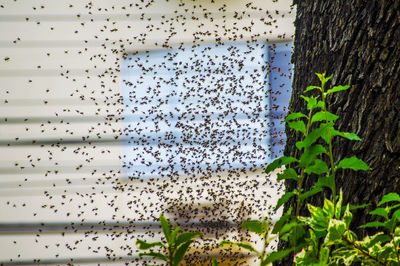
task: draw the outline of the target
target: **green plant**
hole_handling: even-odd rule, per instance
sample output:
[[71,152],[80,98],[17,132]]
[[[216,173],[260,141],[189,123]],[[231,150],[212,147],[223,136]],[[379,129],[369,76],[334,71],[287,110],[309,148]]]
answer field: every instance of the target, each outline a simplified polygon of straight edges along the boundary
[[[264,242],[263,250],[258,251],[249,243],[222,241],[219,245],[235,245],[253,252],[260,260],[260,266],[282,259],[292,253],[296,254],[293,260],[293,264],[318,266],[329,265],[350,265],[357,261],[363,265],[400,265],[400,195],[396,193],[390,193],[383,196],[376,209],[368,213],[380,217],[381,221],[370,222],[359,227],[364,228],[374,227],[383,229],[374,235],[364,237],[361,241],[350,228],[352,217],[351,211],[356,208],[364,208],[371,204],[365,204],[358,207],[343,203],[343,191],[337,192],[335,176],[338,169],[363,170],[371,170],[367,164],[355,156],[345,158],[335,163],[332,141],[337,136],[351,140],[362,141],[355,133],[341,132],[335,129],[335,122],[339,117],[326,109],[326,97],[330,94],[349,89],[349,86],[336,86],[325,91],[325,85],[332,76],[327,77],[323,74],[317,74],[322,86],[310,86],[304,91],[319,90],[320,96],[300,96],[307,102],[308,115],[300,112],[289,114],[285,120],[289,127],[303,135],[302,140],[297,142],[296,146],[300,154],[299,158],[291,156],[284,156],[277,159],[267,166],[265,171],[267,174],[285,165],[285,168],[277,174],[278,180],[290,179],[295,181],[297,186],[294,190],[288,191],[278,200],[275,211],[295,196],[295,204],[286,211],[275,224],[272,230],[270,222],[265,219],[261,221],[247,221],[242,224],[243,228],[260,235]],[[160,242],[147,243],[141,240],[137,240],[140,249],[145,250],[158,246],[164,247],[168,255],[156,252],[142,253],[139,256],[150,256],[164,260],[170,265],[178,265],[188,249],[193,237],[202,234],[198,232],[189,232],[178,235],[179,227],[171,231],[168,221],[161,214],[160,221],[168,246]],[[322,207],[306,204],[310,216],[300,216],[300,211],[306,199],[328,189],[331,198],[324,198]],[[266,248],[277,235],[280,240],[288,242],[288,248],[267,253]],[[305,179],[315,175],[316,181],[311,189],[307,191],[302,187]],[[211,265],[218,265],[215,258]]]
[[[291,191],[286,192],[278,201],[275,210],[295,196],[295,209],[291,208],[278,220],[271,232],[279,235],[280,240],[287,241],[289,245],[288,249],[280,250],[274,253],[273,259],[278,260],[283,258],[293,251],[296,255],[293,263],[300,265],[337,265],[342,264],[349,265],[355,261],[360,260],[365,265],[400,265],[399,254],[399,246],[400,242],[398,224],[400,220],[400,210],[396,210],[390,217],[391,211],[395,210],[400,204],[374,210],[371,214],[379,215],[386,219],[385,222],[375,222],[366,224],[362,227],[382,226],[387,230],[389,234],[379,233],[371,237],[367,237],[358,242],[356,234],[348,229],[352,218],[350,203],[346,207],[342,207],[343,196],[341,192],[337,194],[335,178],[337,169],[350,169],[355,171],[371,169],[366,163],[354,156],[343,159],[336,163],[333,157],[332,139],[337,136],[358,141],[362,140],[355,134],[347,132],[339,132],[334,126],[338,116],[328,111],[326,104],[326,97],[330,94],[349,89],[349,86],[335,86],[327,91],[324,86],[332,76],[327,77],[323,74],[316,73],[322,86],[310,86],[306,88],[305,93],[315,89],[321,94],[317,96],[300,96],[306,101],[308,113],[304,114],[300,112],[288,114],[285,121],[289,127],[303,135],[303,139],[295,144],[300,153],[300,157],[284,156],[273,161],[266,169],[267,174],[283,166],[286,168],[277,175],[279,180],[290,179],[296,181],[298,187]],[[330,191],[330,199],[324,198],[323,207],[318,207],[307,204],[310,217],[300,217],[300,210],[305,200],[311,196],[321,192],[327,189]],[[311,189],[307,191],[303,188],[304,179],[312,175],[317,176],[316,181]],[[397,194],[392,193],[384,196],[379,206],[390,201],[400,200]]]
[[267,253],[267,248],[272,241],[278,237],[271,234],[271,222],[265,219],[262,221],[252,220],[243,222],[241,225],[242,228],[255,233],[261,236],[263,241],[263,247],[261,251],[257,251],[251,244],[243,242],[234,242],[226,240],[221,241],[219,245],[235,245],[241,248],[247,249],[259,258],[261,266],[267,265],[273,260],[273,256],[272,258],[273,253]]
[[[369,227],[379,227],[385,230],[372,236],[366,236],[363,240],[359,241],[355,233],[348,229],[348,225],[347,224],[346,229],[340,237],[332,237],[328,239],[325,239],[324,244],[328,247],[334,245],[339,246],[339,248],[333,249],[330,262],[341,262],[348,266],[354,261],[362,261],[363,265],[400,265],[400,229],[399,225],[400,217],[400,196],[396,193],[390,193],[383,196],[382,200],[378,204],[378,206],[386,205],[388,206],[378,208],[370,212],[370,214],[381,216],[384,218],[384,222],[371,222],[361,226],[362,228]],[[394,205],[388,204],[389,202],[394,203]]]
[[164,253],[152,251],[145,253],[140,253],[139,255],[140,257],[147,256],[163,260],[170,266],[178,266],[183,259],[190,245],[193,241],[194,237],[204,235],[200,232],[184,232],[179,235],[180,228],[179,226],[172,229],[164,215],[160,215],[160,221],[162,229],[166,242],[166,244],[159,241],[149,243],[145,241],[137,239],[136,244],[140,246],[138,248],[141,250],[148,250],[154,247],[158,246],[164,249]]
[[214,266],[218,266],[218,263],[216,259],[215,258],[212,260],[212,264],[210,265]]
[[[384,195],[378,206],[387,205],[386,207],[380,207],[370,212],[371,214],[380,216],[384,218],[384,222],[371,222],[361,226],[361,228],[370,227],[380,227],[385,231],[379,232],[372,236],[367,236],[359,241],[357,236],[349,227],[352,217],[348,203],[346,207],[343,215],[340,214],[342,210],[342,193],[340,193],[339,200],[335,208],[340,211],[333,213],[333,205],[331,201],[325,199],[323,208],[316,207],[309,205],[311,217],[300,217],[301,220],[310,226],[310,241],[312,244],[307,246],[295,259],[296,265],[350,265],[355,262],[362,262],[362,265],[400,265],[400,229],[399,225],[400,219],[400,196],[396,193],[391,193]],[[317,236],[320,231],[325,236],[321,244]],[[389,202],[395,204],[390,206]]]

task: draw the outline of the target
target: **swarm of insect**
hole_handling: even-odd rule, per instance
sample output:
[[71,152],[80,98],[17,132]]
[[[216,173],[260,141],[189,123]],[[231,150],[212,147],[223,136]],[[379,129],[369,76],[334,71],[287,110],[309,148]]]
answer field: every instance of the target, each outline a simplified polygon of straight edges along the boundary
[[[184,229],[204,232],[186,262],[192,265],[210,260],[205,253],[248,264],[246,253],[218,249],[217,244],[221,239],[241,240],[250,237],[239,231],[241,221],[272,215],[272,200],[279,191],[278,185],[263,174],[263,167],[280,153],[284,139],[280,122],[285,114],[291,79],[290,43],[293,30],[290,26],[294,13],[288,1],[188,1],[184,0],[84,1],[13,1],[0,5],[0,21],[3,25],[0,46],[3,59],[0,64],[1,84],[2,131],[0,138],[3,154],[0,167],[1,232],[7,232],[0,237],[1,246],[11,247],[0,251],[0,263],[75,263],[115,261],[140,265],[135,239],[161,237],[157,221],[160,213]],[[20,239],[9,232],[20,232]]]

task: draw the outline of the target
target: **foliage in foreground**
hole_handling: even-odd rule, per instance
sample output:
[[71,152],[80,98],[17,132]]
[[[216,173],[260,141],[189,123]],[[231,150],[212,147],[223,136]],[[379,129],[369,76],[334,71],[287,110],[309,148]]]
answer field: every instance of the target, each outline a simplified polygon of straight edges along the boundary
[[[235,245],[250,251],[258,258],[262,266],[282,259],[294,253],[293,264],[300,265],[320,266],[327,265],[351,265],[356,262],[366,265],[400,265],[400,195],[396,193],[390,193],[383,196],[376,209],[368,213],[380,217],[380,221],[371,222],[359,227],[364,228],[374,227],[382,230],[371,236],[367,236],[360,240],[356,234],[350,230],[350,224],[352,220],[352,210],[356,208],[366,208],[370,203],[355,207],[349,204],[344,204],[342,190],[338,194],[335,177],[338,169],[349,169],[355,171],[367,171],[371,168],[362,160],[354,156],[344,158],[336,163],[333,155],[332,138],[341,137],[353,141],[362,141],[355,133],[341,132],[335,129],[335,122],[339,117],[327,110],[326,97],[330,94],[349,89],[351,86],[335,86],[327,91],[324,87],[332,76],[316,73],[322,86],[308,86],[304,93],[314,90],[320,91],[318,96],[300,96],[307,104],[308,114],[299,112],[291,113],[286,117],[285,121],[290,128],[302,134],[303,138],[295,144],[300,153],[299,158],[288,156],[282,156],[268,165],[265,171],[267,174],[284,166],[284,170],[277,174],[278,180],[284,180],[288,179],[296,181],[297,186],[293,191],[288,191],[278,200],[275,211],[294,197],[296,203],[286,211],[275,224],[271,231],[271,224],[265,219],[261,221],[247,221],[243,223],[242,227],[261,236],[264,243],[261,251],[256,250],[250,243],[223,241],[219,245]],[[138,239],[139,249],[149,249],[155,246],[161,246],[167,251],[167,255],[155,252],[141,253],[141,256],[151,256],[165,261],[170,265],[179,265],[188,249],[193,237],[202,233],[192,232],[184,233],[177,237],[179,227],[175,228],[172,232],[165,217],[161,216],[160,220],[168,246],[159,242],[147,243]],[[322,207],[306,204],[310,216],[300,216],[300,210],[305,200],[326,190],[330,192],[330,198],[324,198]],[[266,249],[271,242],[276,237],[288,243],[289,248],[282,250],[266,253]],[[311,175],[316,176],[316,181],[311,189],[307,191],[303,188],[303,181]],[[218,265],[214,258],[212,265]]]
[[143,240],[137,240],[136,244],[139,245],[139,250],[148,250],[153,248],[157,246],[161,247],[164,251],[163,253],[150,250],[149,252],[139,254],[140,257],[147,256],[159,259],[165,261],[170,266],[178,266],[183,259],[185,255],[188,250],[190,245],[193,241],[194,237],[204,235],[200,232],[184,232],[179,235],[180,228],[179,226],[172,229],[164,215],[160,215],[160,221],[163,233],[166,241],[166,245],[160,241],[154,242],[149,243]]
[[264,266],[269,264],[273,259],[274,253],[266,253],[267,248],[272,241],[278,237],[275,235],[271,234],[271,222],[265,219],[262,221],[255,221],[257,220],[246,221],[241,224],[242,228],[257,234],[262,238],[263,242],[263,247],[261,251],[256,250],[251,244],[243,242],[233,242],[226,240],[220,242],[220,245],[235,245],[241,248],[247,249],[257,257],[260,261],[260,265]]
[[[349,229],[352,218],[351,210],[355,207],[349,204],[343,205],[343,192],[337,193],[335,178],[336,171],[340,169],[350,169],[356,171],[366,171],[371,169],[365,162],[354,156],[345,158],[336,163],[333,157],[333,150],[332,141],[334,137],[341,137],[354,141],[362,141],[355,133],[341,132],[335,129],[335,122],[339,117],[327,110],[326,97],[330,94],[349,89],[351,86],[336,86],[326,91],[325,85],[332,76],[327,77],[323,74],[316,73],[322,86],[308,86],[304,92],[315,90],[319,92],[319,96],[300,96],[306,101],[308,113],[306,114],[300,112],[288,114],[285,121],[289,127],[303,135],[302,140],[296,143],[296,147],[300,152],[300,157],[282,156],[266,167],[266,174],[284,165],[284,171],[278,175],[278,180],[290,179],[297,182],[297,188],[284,194],[277,202],[276,210],[294,196],[295,198],[295,209],[291,208],[285,213],[275,225],[272,232],[278,234],[280,240],[287,241],[290,248],[276,252],[276,260],[286,257],[290,251],[295,253],[294,264],[299,265],[350,265],[357,261],[365,265],[400,265],[400,226],[400,196],[394,192],[384,195],[377,208],[369,214],[381,216],[384,221],[368,223],[360,227],[380,227],[383,231],[360,240],[354,232]],[[301,207],[306,199],[323,191],[328,189],[331,195],[330,199],[324,198],[322,207],[307,205],[309,216],[305,217],[299,215]],[[311,189],[307,191],[302,186],[304,179],[311,175],[317,176],[316,181]],[[370,204],[366,204],[358,207],[364,207]]]

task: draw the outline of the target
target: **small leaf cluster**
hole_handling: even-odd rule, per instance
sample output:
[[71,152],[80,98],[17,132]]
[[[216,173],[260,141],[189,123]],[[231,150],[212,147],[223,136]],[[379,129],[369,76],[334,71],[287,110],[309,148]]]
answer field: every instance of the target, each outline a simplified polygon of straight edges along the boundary
[[171,227],[164,215],[160,214],[160,221],[163,233],[167,244],[166,245],[160,241],[154,242],[149,243],[143,240],[137,240],[136,243],[138,245],[140,250],[148,250],[154,247],[161,247],[164,251],[164,253],[153,251],[148,252],[139,254],[140,257],[147,256],[159,259],[165,261],[170,266],[178,266],[181,261],[183,260],[185,255],[189,248],[190,244],[194,241],[193,238],[197,236],[201,236],[204,235],[200,232],[184,232],[179,235],[180,227],[178,226],[173,229]]
[[[350,204],[347,204],[343,214],[342,199],[342,191],[336,206],[336,212],[334,213],[333,203],[327,199],[325,199],[323,208],[307,205],[310,212],[310,217],[300,217],[298,218],[310,227],[310,245],[297,255],[294,261],[297,265],[351,265],[359,261],[364,265],[400,265],[400,196],[396,193],[391,193],[384,195],[382,199],[378,204],[378,208],[368,213],[380,216],[384,218],[384,222],[371,222],[361,226],[359,228],[375,227],[384,229],[372,236],[367,236],[360,241],[354,232],[349,229],[352,218]],[[322,243],[319,239],[324,238]],[[384,207],[379,207],[383,205],[388,205]]]
[[[383,218],[383,222],[370,222],[359,227],[363,228],[374,227],[382,229],[383,230],[372,236],[367,236],[358,242],[356,234],[349,230],[345,231],[343,237],[337,241],[336,245],[342,246],[332,252],[332,258],[338,262],[342,262],[342,258],[346,258],[347,261],[343,261],[344,265],[349,265],[354,261],[362,261],[364,265],[400,265],[400,196],[396,193],[390,193],[383,196],[376,209],[368,213],[370,214],[380,216]],[[329,241],[327,244],[331,244]]]
[[234,242],[226,240],[220,242],[220,246],[229,245],[235,245],[239,247],[247,250],[254,254],[260,261],[260,266],[265,266],[274,261],[274,257],[276,256],[276,252],[267,253],[266,250],[270,243],[277,238],[277,235],[271,234],[271,222],[266,219],[262,220],[264,221],[251,220],[243,222],[241,225],[242,228],[254,233],[258,234],[262,238],[263,242],[263,247],[261,251],[256,250],[251,244],[244,242]]
[[[323,207],[318,207],[308,204],[307,207],[310,213],[310,217],[298,217],[299,221],[303,222],[308,228],[307,240],[308,244],[304,246],[301,252],[295,257],[294,261],[296,265],[330,265],[333,259],[332,254],[330,254],[331,246],[337,244],[338,242],[348,230],[352,219],[352,215],[350,211],[350,203],[344,208],[342,207],[343,197],[343,193],[340,191],[339,198],[335,206],[331,200],[325,198],[324,201]],[[321,243],[321,238],[324,241]]]

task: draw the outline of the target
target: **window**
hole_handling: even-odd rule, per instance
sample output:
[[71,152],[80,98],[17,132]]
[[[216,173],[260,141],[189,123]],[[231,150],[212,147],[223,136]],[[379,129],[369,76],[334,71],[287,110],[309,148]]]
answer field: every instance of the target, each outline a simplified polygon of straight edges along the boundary
[[124,56],[122,71],[124,105],[124,125],[125,143],[123,165],[127,175],[131,178],[161,177],[179,175],[203,174],[221,170],[259,168],[265,166],[273,157],[281,152],[284,136],[278,136],[283,127],[280,123],[285,112],[291,87],[290,43],[268,44],[260,42],[245,43],[206,44],[183,47],[172,50],[138,52]]

